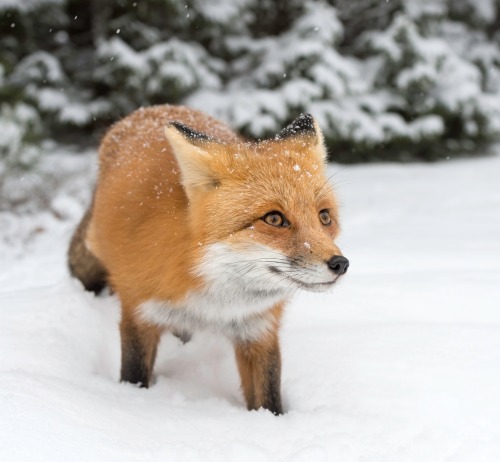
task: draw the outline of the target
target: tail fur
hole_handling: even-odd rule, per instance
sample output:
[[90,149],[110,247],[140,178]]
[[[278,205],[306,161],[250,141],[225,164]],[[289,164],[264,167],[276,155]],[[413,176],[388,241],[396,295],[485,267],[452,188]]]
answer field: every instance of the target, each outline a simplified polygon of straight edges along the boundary
[[97,294],[106,286],[107,274],[106,270],[96,257],[90,252],[85,243],[86,232],[91,218],[92,210],[92,205],[86,212],[74,233],[72,237],[68,251],[68,263],[69,269],[72,275],[80,280],[84,286],[86,290],[91,291]]

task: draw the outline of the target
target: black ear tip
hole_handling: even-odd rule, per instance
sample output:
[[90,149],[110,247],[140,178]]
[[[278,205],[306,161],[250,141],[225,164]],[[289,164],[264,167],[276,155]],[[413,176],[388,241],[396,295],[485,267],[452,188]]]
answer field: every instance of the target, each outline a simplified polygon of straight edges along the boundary
[[169,122],[167,126],[169,127],[172,126],[174,127],[180,131],[182,131],[188,128],[185,125],[180,122],[176,121],[171,121],[173,122]]
[[291,137],[298,135],[314,135],[316,131],[315,127],[315,123],[314,119],[310,113],[301,113],[295,120],[281,131],[276,137],[276,139],[283,139]]
[[304,130],[308,130],[315,131],[315,127],[314,123],[315,123],[313,116],[309,113],[301,113],[297,119],[296,118],[297,125],[301,126]]
[[180,122],[176,121],[168,123],[167,127],[172,126],[176,128],[181,134],[187,138],[192,141],[208,141],[212,139],[204,133],[194,130]]

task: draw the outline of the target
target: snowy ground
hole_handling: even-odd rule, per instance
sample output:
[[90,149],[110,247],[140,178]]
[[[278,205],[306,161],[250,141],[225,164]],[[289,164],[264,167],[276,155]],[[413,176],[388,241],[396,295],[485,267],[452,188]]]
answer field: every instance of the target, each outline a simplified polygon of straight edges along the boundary
[[[302,294],[290,305],[282,333],[284,402],[288,413],[278,418],[265,411],[247,412],[244,408],[232,352],[225,340],[203,333],[184,346],[173,337],[164,337],[156,369],[156,382],[149,391],[118,383],[119,355],[118,306],[114,297],[94,297],[69,278],[65,268],[65,250],[71,230],[81,211],[84,193],[75,194],[75,182],[51,202],[52,212],[16,219],[7,214],[0,215],[0,343],[0,450],[3,461],[281,461],[500,461],[500,156],[473,160],[451,161],[435,165],[332,166],[333,180],[342,199],[344,228],[341,246],[352,264],[347,277],[331,294]],[[82,188],[91,169],[79,181]]]

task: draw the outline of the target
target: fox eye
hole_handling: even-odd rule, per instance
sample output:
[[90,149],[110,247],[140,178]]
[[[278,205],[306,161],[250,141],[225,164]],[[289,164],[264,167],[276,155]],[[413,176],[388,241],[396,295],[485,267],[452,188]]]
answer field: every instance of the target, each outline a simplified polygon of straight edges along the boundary
[[288,227],[289,223],[282,213],[277,211],[271,211],[262,217],[262,220],[266,223],[272,226],[279,227]]
[[325,209],[320,211],[319,216],[321,223],[326,226],[330,226],[332,222],[329,212],[327,209]]

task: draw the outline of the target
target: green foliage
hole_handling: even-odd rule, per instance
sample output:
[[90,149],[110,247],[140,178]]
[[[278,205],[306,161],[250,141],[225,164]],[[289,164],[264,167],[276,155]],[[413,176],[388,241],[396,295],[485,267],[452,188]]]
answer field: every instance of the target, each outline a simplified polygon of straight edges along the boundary
[[392,0],[388,2],[373,0],[221,0],[180,2],[175,0],[46,0],[4,3],[0,0],[0,122],[6,133],[0,141],[0,158],[28,169],[36,155],[36,147],[45,139],[56,139],[58,143],[95,144],[107,126],[139,106],[166,103],[191,104],[225,120],[248,136],[259,138],[272,135],[301,112],[310,111],[318,119],[335,160],[346,162],[381,160],[439,159],[455,152],[477,151],[478,146],[496,140],[500,131],[500,77],[499,2],[495,0]]

